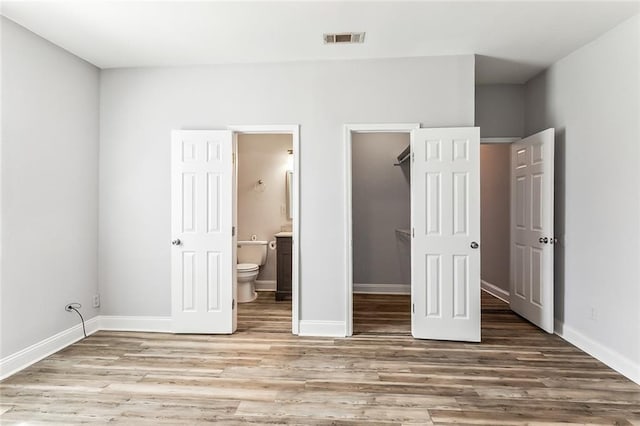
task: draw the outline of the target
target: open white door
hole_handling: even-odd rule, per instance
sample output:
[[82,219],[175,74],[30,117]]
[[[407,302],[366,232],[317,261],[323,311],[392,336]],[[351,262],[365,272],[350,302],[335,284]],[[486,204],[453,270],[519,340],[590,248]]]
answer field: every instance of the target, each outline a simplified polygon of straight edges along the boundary
[[411,171],[411,217],[413,230],[411,291],[412,295],[412,333],[415,338],[480,342],[480,235],[479,128],[436,128],[413,130],[411,137],[412,164]]
[[172,202],[172,248],[171,263],[172,317],[173,331],[177,333],[233,333],[235,329],[236,242],[235,229],[235,146],[232,131],[172,131]]
[[549,333],[554,333],[554,285],[553,268],[554,220],[553,216],[554,202],[554,129],[551,128],[511,144],[511,197],[510,304],[511,309]]

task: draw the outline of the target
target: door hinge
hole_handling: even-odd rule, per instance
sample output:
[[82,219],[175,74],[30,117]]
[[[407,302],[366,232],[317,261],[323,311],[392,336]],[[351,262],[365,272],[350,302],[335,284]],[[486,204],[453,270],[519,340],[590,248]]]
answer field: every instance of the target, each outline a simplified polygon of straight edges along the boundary
[[236,303],[235,299],[232,299],[232,310],[234,310],[236,305]]
[[415,313],[415,304],[412,304],[412,313]]
[[415,228],[412,228],[412,236],[414,239],[415,235]]
[[236,153],[234,153],[236,152],[232,153],[232,164],[235,165],[236,157]]
[[234,226],[232,226],[232,237],[235,236],[236,227]]
[[414,162],[415,160],[415,152],[411,152],[411,161]]

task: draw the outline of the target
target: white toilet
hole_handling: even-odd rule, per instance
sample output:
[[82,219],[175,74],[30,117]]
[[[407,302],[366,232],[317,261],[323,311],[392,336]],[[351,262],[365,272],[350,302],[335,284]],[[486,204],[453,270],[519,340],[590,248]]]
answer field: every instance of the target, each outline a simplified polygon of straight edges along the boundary
[[255,290],[255,282],[259,272],[259,268],[265,264],[267,256],[267,241],[237,241],[237,293],[238,303],[244,303],[253,301],[257,298],[257,294]]

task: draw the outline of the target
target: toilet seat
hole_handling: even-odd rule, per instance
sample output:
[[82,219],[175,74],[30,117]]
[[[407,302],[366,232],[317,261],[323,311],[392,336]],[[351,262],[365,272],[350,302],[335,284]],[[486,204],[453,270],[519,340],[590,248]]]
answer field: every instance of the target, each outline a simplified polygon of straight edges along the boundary
[[237,271],[240,272],[252,272],[257,271],[259,270],[259,266],[257,264],[249,263],[240,263],[242,264],[237,264]]

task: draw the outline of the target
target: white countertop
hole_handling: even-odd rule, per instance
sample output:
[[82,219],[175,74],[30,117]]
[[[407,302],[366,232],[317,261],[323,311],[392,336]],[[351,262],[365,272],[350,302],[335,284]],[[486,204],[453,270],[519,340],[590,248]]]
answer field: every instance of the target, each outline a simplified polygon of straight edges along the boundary
[[273,236],[278,237],[292,237],[292,232],[290,231],[282,231],[277,233]]

